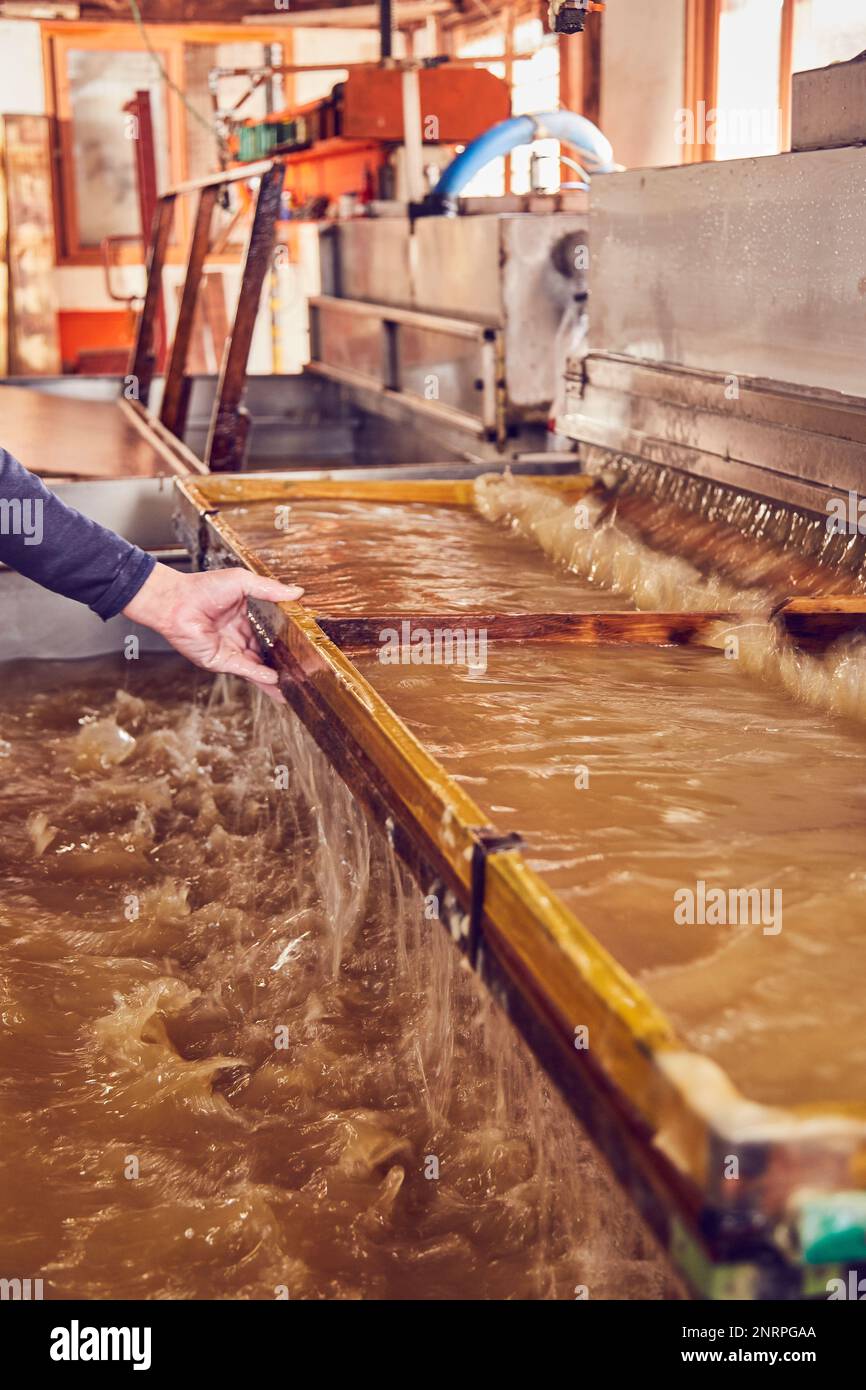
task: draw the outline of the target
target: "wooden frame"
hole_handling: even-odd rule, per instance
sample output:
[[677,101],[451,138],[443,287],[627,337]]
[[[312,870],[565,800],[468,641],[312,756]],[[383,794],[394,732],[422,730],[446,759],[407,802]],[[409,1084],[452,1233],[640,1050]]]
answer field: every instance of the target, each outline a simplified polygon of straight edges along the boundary
[[[101,265],[100,245],[82,245],[80,238],[73,149],[71,87],[68,75],[68,60],[71,52],[81,50],[121,53],[127,50],[145,54],[149,51],[134,25],[57,26],[45,25],[43,29],[43,46],[49,49],[49,57],[45,65],[52,113],[55,119],[57,143],[55,161],[55,200],[57,211],[58,265]],[[165,113],[168,131],[170,182],[179,181],[184,175],[185,153],[184,130],[179,102],[174,92],[167,91]],[[172,81],[179,84],[182,80],[182,49],[160,32],[154,42]],[[131,248],[121,257],[128,262],[140,262],[145,258]]]
[[591,16],[591,22],[580,36],[559,36],[560,64],[560,103],[562,107],[583,114],[596,125],[600,125],[601,115],[601,80],[604,13],[599,12]]
[[781,115],[780,142],[782,150],[790,150],[794,38],[795,24],[795,0],[783,0],[780,36],[780,107]]
[[[242,167],[176,186],[158,199],[153,234],[148,253],[146,290],[126,379],[135,389],[134,399],[124,398],[120,408],[133,417],[137,426],[153,443],[171,451],[179,471],[234,471],[242,467],[250,421],[243,404],[247,363],[263,285],[273,251],[284,173],[283,162],[276,160]],[[187,362],[197,300],[208,249],[213,212],[219,191],[231,183],[259,178],[233,325],[224,349],[204,461],[198,460],[182,442],[190,387]],[[176,331],[170,347],[161,412],[158,421],[147,409],[156,362],[156,329],[163,286],[163,273],[178,201],[186,194],[199,195]]]
[[[707,112],[716,107],[718,91],[719,35],[723,0],[686,0],[685,108],[696,115],[702,100]],[[781,112],[780,135],[780,150],[790,149],[791,127],[791,103],[796,0],[781,0],[780,25],[779,106]],[[707,141],[685,146],[685,162],[702,162],[715,159],[715,146]]]
[[[715,108],[718,88],[719,33],[722,0],[686,0],[686,39],[684,107],[697,117],[702,101],[707,112]],[[703,162],[714,158],[714,146],[706,141],[684,145],[684,163]]]
[[[433,758],[358,670],[341,644],[365,643],[382,618],[322,618],[297,604],[254,604],[254,619],[280,676],[281,690],[372,819],[381,826],[426,893],[450,890],[457,904],[443,922],[557,1081],[695,1291],[703,1296],[796,1297],[840,1266],[827,1264],[810,1270],[808,1249],[793,1257],[789,1243],[793,1208],[817,1161],[833,1176],[829,1187],[859,1194],[866,1185],[866,1105],[835,1103],[771,1111],[744,1100],[716,1065],[689,1053],[662,1012],[528,865],[512,837],[500,836],[477,805]],[[232,506],[320,497],[468,506],[472,495],[466,482],[293,481],[255,477],[188,480],[179,485],[179,528],[198,565],[241,563],[258,574],[272,574],[233,526]],[[730,622],[732,614],[608,614],[489,616],[500,640],[702,641],[711,625]],[[588,477],[560,475],[535,480],[570,497],[593,486]],[[724,1155],[745,1154],[745,1176],[736,1184],[724,1182]],[[585,1024],[598,1041],[591,1054],[574,1049],[574,1030]],[[710,1092],[724,1097],[725,1126],[716,1123],[704,1089],[711,1074]],[[468,621],[468,615],[411,615],[421,623]],[[749,1136],[735,1138],[738,1114]],[[857,1198],[866,1230],[866,1197]]]
[[[46,110],[53,118],[55,129],[54,172],[56,240],[59,266],[101,265],[100,247],[80,246],[75,191],[71,131],[71,106],[66,61],[71,50],[86,49],[111,52],[148,51],[138,27],[129,23],[78,23],[73,26],[57,22],[41,24]],[[254,46],[277,42],[287,49],[291,44],[291,31],[283,27],[161,24],[147,27],[152,44],[164,57],[168,76],[180,91],[185,90],[184,51],[185,45],[247,42]],[[176,90],[166,91],[170,184],[181,183],[189,177],[186,136],[188,115]],[[179,217],[177,238],[168,252],[168,263],[181,262],[190,229],[185,212]],[[139,251],[131,247],[118,257],[129,264],[142,264],[146,258],[146,247]]]
[[55,257],[54,230],[51,202],[50,127],[45,115],[0,115],[0,245],[2,249],[2,277],[0,283],[0,375],[25,376],[52,375],[61,371],[56,294],[49,272]]

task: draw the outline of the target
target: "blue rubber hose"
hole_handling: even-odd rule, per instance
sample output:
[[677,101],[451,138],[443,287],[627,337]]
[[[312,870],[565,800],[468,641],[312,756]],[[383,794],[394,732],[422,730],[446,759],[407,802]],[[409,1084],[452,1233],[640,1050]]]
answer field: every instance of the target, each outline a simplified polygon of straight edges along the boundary
[[572,111],[560,110],[543,113],[511,117],[495,125],[467,146],[444,171],[433,193],[433,198],[442,201],[455,198],[477,173],[493,159],[506,155],[519,146],[540,138],[552,137],[580,151],[582,163],[588,173],[612,172],[614,168],[612,146],[600,130],[588,119]]

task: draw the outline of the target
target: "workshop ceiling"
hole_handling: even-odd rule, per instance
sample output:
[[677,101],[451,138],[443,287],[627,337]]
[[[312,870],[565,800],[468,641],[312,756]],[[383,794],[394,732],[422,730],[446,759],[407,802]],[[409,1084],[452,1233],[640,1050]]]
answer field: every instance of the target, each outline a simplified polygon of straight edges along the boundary
[[[144,21],[148,26],[163,24],[198,24],[223,25],[243,22],[252,25],[299,27],[379,28],[379,0],[206,0],[116,0],[0,0],[0,18],[48,20],[84,23]],[[413,29],[435,16],[446,29],[471,23],[490,24],[510,11],[515,19],[533,13],[546,19],[549,0],[392,0],[394,26],[402,29]]]
[[[230,23],[248,20],[300,26],[311,23],[341,27],[379,27],[379,5],[369,0],[277,0],[208,0],[206,7],[200,0],[137,0],[137,7],[145,23],[202,23],[206,10],[206,22],[213,24]],[[130,0],[79,0],[75,3],[47,0],[10,0],[0,4],[0,14],[24,17],[28,11],[36,18],[66,18],[86,21],[107,20],[129,20],[136,17]],[[489,17],[505,7],[509,0],[394,0],[394,21],[397,26],[417,25],[432,15],[468,19]]]

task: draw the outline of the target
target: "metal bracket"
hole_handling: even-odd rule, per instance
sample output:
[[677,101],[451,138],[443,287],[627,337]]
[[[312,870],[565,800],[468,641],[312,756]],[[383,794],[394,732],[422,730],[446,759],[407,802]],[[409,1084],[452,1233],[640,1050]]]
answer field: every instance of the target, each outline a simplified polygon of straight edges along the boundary
[[487,861],[491,855],[522,848],[524,841],[518,832],[501,833],[490,830],[481,830],[477,834],[473,848],[471,867],[471,901],[466,952],[473,969],[477,969],[482,940]]

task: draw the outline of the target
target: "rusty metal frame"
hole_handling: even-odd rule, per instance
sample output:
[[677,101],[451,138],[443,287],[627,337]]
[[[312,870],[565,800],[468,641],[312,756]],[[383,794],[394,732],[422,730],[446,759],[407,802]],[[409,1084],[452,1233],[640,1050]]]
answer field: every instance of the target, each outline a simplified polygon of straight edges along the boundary
[[[243,403],[248,358],[263,287],[273,252],[284,170],[280,160],[268,160],[175,186],[157,200],[147,263],[147,284],[130,361],[121,408],[134,419],[156,449],[171,456],[176,473],[240,471],[245,458],[250,419]],[[198,294],[209,246],[214,207],[223,189],[231,183],[258,177],[259,181],[234,320],[226,342],[217,385],[204,460],[198,460],[182,442],[191,383],[186,367]],[[169,350],[162,403],[158,418],[147,408],[156,364],[156,345],[164,268],[178,197],[198,193],[198,203],[190,243],[176,330]]]
[[[444,923],[558,1084],[694,1291],[704,1297],[790,1298],[816,1295],[829,1278],[856,1261],[816,1264],[792,1229],[792,1214],[817,1165],[830,1192],[849,1192],[862,1207],[866,1176],[866,1105],[843,1103],[774,1110],[746,1101],[716,1064],[690,1050],[647,994],[598,942],[419,741],[352,663],[351,645],[369,640],[368,619],[318,617],[298,604],[255,605],[253,614],[289,702],[369,815],[385,832],[426,893],[450,889],[458,906]],[[179,485],[178,527],[198,564],[240,563],[257,573],[272,574],[232,527],[231,507],[242,503],[321,497],[470,506],[471,486],[464,482],[285,481],[251,477],[189,480]],[[711,626],[729,623],[733,614],[607,614],[491,616],[505,639],[603,641],[702,641]],[[566,495],[578,495],[593,484],[585,475],[537,478],[538,483]],[[724,1181],[724,1158],[738,1153],[744,1174],[736,1184]],[[575,1050],[575,1029],[584,1024],[595,1040],[592,1051]],[[451,627],[468,616],[448,617]]]

